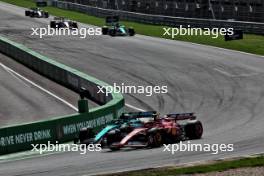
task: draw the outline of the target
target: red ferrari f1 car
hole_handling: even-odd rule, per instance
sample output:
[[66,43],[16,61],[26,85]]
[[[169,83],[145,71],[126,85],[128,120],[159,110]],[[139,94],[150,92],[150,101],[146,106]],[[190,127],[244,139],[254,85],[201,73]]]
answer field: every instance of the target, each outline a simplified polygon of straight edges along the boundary
[[137,113],[128,113],[128,116],[139,116],[136,119],[122,125],[118,128],[112,130],[107,134],[106,139],[108,147],[112,150],[117,150],[124,147],[140,148],[145,147],[158,147],[164,144],[173,143],[185,140],[200,139],[203,133],[203,128],[202,123],[198,120],[196,120],[196,116],[192,113],[168,114],[163,117],[156,116],[154,115],[150,118],[142,117]]

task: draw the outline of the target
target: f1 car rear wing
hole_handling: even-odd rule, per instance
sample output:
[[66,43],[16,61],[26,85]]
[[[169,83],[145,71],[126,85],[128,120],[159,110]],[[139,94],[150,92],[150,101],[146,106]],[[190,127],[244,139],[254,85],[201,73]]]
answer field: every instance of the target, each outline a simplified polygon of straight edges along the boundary
[[36,11],[40,11],[42,9],[35,7],[31,7],[30,10]]
[[177,120],[189,120],[187,119],[191,120],[195,120],[196,119],[196,115],[195,117],[194,113],[174,113],[170,114],[165,115],[167,116],[165,117],[170,118]]
[[59,21],[65,21],[66,20],[65,17],[54,17],[54,20]]
[[120,118],[123,119],[139,118],[147,118],[149,117],[152,118],[150,117],[154,118],[152,117],[156,118],[158,114],[156,111],[147,111],[145,112],[133,112],[123,113]]

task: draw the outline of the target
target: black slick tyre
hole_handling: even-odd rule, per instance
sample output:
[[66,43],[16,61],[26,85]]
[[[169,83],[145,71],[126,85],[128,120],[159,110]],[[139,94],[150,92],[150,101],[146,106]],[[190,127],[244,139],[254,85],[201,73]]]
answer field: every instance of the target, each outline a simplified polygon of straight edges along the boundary
[[196,122],[189,123],[185,125],[185,133],[186,137],[188,137],[190,139],[200,139],[202,137],[203,131],[203,127],[201,122],[199,121],[194,121]]

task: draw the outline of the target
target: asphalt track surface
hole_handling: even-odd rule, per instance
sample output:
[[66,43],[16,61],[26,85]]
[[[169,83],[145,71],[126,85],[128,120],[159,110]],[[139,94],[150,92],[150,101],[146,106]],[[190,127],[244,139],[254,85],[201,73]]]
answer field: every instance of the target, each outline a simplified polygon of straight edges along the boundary
[[[59,99],[49,94],[38,87],[34,85],[37,84],[46,90],[50,88],[53,93],[57,92],[61,92],[65,93],[62,96],[64,100],[70,101],[67,96],[73,97],[74,93],[55,83],[37,74],[25,67],[13,61],[12,59],[0,54],[0,101],[0,127],[5,126],[24,123],[44,119],[70,114],[77,113],[74,109],[63,102]],[[35,84],[32,84],[23,78],[29,79],[35,83]],[[72,101],[77,98],[71,98],[71,102]],[[77,97],[79,95],[75,95]]]
[[208,160],[263,152],[264,148],[264,119],[264,61],[263,57],[189,43],[166,40],[137,35],[133,37],[120,37],[100,36],[83,39],[76,37],[48,37],[41,39],[35,36],[30,36],[32,26],[47,26],[48,20],[42,19],[32,19],[23,17],[24,10],[13,6],[8,6],[0,4],[0,14],[1,34],[13,40],[23,44],[58,61],[94,76],[111,84],[116,83],[120,84],[124,82],[128,85],[167,85],[169,93],[156,95],[149,97],[138,94],[125,94],[126,103],[146,110],[155,109],[162,113],[179,112],[196,112],[198,117],[204,123],[204,137],[200,140],[192,141],[192,143],[227,144],[234,143],[234,152],[220,152],[216,155],[206,152],[178,152],[173,155],[167,152],[162,152],[163,148],[144,150],[124,150],[116,152],[105,150],[101,152],[93,152],[83,155],[73,152],[62,153],[8,162],[0,164],[0,175],[86,175],[154,167],[166,165]]

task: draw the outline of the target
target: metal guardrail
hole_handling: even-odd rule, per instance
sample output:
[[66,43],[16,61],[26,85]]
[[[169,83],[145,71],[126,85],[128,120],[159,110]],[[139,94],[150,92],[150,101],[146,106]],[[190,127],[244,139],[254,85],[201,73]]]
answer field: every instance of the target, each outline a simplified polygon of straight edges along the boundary
[[189,24],[191,27],[204,28],[228,28],[241,29],[246,33],[259,34],[264,35],[264,23],[247,22],[241,21],[234,21],[218,20],[208,19],[190,18],[176,17],[156,15],[144,14],[118,10],[113,10],[100,8],[68,2],[58,1],[53,1],[52,5],[59,8],[63,9],[76,11],[99,17],[103,17],[111,15],[116,15],[120,16],[120,19],[124,20],[137,22],[149,24],[169,26],[178,27],[181,25],[186,28]]

